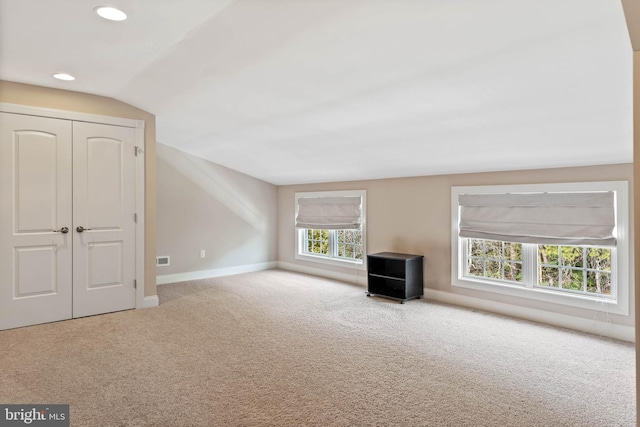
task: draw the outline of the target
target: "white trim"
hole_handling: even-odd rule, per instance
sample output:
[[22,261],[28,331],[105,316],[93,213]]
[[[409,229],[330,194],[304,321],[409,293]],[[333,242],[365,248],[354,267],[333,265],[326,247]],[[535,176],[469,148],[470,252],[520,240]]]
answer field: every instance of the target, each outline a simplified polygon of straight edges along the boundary
[[[630,326],[619,325],[604,321],[580,318],[567,315],[513,305],[447,292],[424,288],[424,299],[465,307],[472,308],[508,316],[594,334],[631,342],[635,342],[635,329]],[[280,261],[277,263],[279,269],[331,279],[354,284],[367,286],[367,274],[361,275],[340,273]]]
[[279,261],[276,266],[280,269],[301,273],[340,281],[365,286],[367,285],[367,273],[360,273],[360,269],[354,269],[354,273],[352,274],[341,273],[313,267],[304,266],[297,264]]
[[[451,268],[452,286],[472,289],[489,293],[496,293],[548,302],[606,313],[628,316],[630,309],[629,289],[633,281],[633,266],[630,262],[632,253],[629,230],[629,193],[627,181],[603,181],[601,182],[588,182],[545,184],[475,186],[459,187],[451,187]],[[459,249],[458,224],[459,213],[458,196],[462,194],[475,194],[521,192],[541,192],[539,191],[556,192],[602,191],[616,191],[616,232],[617,244],[615,249],[616,257],[611,261],[614,267],[612,272],[616,285],[615,298],[602,298],[551,291],[538,287],[528,287],[496,282],[485,279],[471,279],[464,276],[462,253]]]
[[0,111],[11,113],[44,117],[95,123],[121,126],[125,127],[138,128],[144,129],[144,121],[140,120],[130,119],[108,116],[97,115],[66,110],[53,109],[41,107],[0,102]]
[[197,280],[218,277],[253,272],[268,270],[277,268],[278,263],[274,261],[275,262],[268,262],[230,267],[181,273],[162,275],[157,276],[156,281],[157,285],[160,285],[180,282],[192,280]]
[[298,213],[298,199],[308,197],[362,197],[362,224],[361,228],[362,232],[363,254],[363,258],[361,262],[347,259],[325,257],[306,254],[301,252],[302,242],[303,237],[302,230],[294,227],[295,245],[295,259],[305,261],[330,265],[343,268],[355,268],[362,271],[367,271],[366,260],[366,244],[367,190],[342,190],[340,191],[297,192],[295,194],[294,223]]
[[[145,158],[145,142],[144,135],[145,131],[143,127],[136,127],[135,132],[136,158],[135,156],[136,172],[136,208],[135,206],[137,220],[136,225],[136,279],[137,283],[136,294],[136,308],[141,308],[145,307],[145,214]],[[139,146],[143,150],[138,150]]]
[[154,296],[148,296],[144,297],[143,303],[141,308],[148,308],[157,307],[159,304],[159,300],[157,295],[152,295]]
[[513,305],[432,289],[424,289],[424,295],[426,299],[454,305],[477,309],[508,316],[570,329],[635,343],[635,328],[631,326],[619,325],[604,321],[582,318],[541,310],[523,307],[518,305]]
[[[360,262],[355,261],[347,259],[335,258],[327,257],[319,255],[315,255],[300,253],[296,253],[295,259],[302,261],[312,262],[330,265],[337,267],[348,268],[354,268],[362,271],[366,271],[366,265],[365,267],[366,260],[364,259]],[[296,231],[298,235],[297,239],[299,245],[300,240],[304,238],[301,234],[303,230],[301,229]],[[366,256],[363,249],[363,255],[365,259]]]

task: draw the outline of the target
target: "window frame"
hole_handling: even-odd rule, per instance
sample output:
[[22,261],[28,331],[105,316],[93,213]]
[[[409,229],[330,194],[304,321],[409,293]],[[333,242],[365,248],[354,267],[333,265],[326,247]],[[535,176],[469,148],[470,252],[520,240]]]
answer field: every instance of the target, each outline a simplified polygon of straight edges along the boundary
[[294,228],[295,236],[295,259],[305,261],[332,265],[335,266],[353,268],[366,271],[366,190],[346,190],[344,191],[297,192],[295,193],[294,224],[298,211],[298,199],[306,197],[349,197],[353,196],[362,198],[362,227],[361,225],[363,258],[362,260],[343,258],[335,256],[337,252],[337,236],[335,236],[337,230],[329,230],[329,254],[334,253],[334,256],[315,254],[305,252],[305,237],[304,235],[307,229],[300,229]]
[[[323,231],[325,229],[300,229],[302,237],[302,244],[300,248],[302,254],[308,256],[315,256],[329,259],[333,259],[353,262],[358,264],[362,262],[361,259],[343,257],[339,255],[339,245],[341,244],[338,235],[340,231],[360,231],[362,234],[362,230],[349,229],[341,230],[325,230],[328,232],[326,240],[308,239],[308,230]],[[311,252],[308,251],[308,242],[327,242],[328,253],[327,255]],[[356,247],[361,245],[351,243],[342,242],[343,245]],[[363,253],[363,259],[365,254]]]
[[[522,258],[520,261],[512,261],[504,258],[504,245],[501,245],[501,257],[499,258],[484,256],[480,257],[469,254],[469,244],[464,244],[463,251],[463,272],[465,277],[471,280],[478,279],[482,280],[484,279],[494,281],[498,281],[502,283],[511,283],[520,286],[523,284],[516,281],[512,281],[507,279],[503,279],[491,278],[484,276],[467,275],[469,258],[482,259],[484,264],[483,269],[486,273],[486,260],[497,260],[502,263],[501,272],[503,277],[505,275],[504,271],[505,269],[504,264],[508,262],[521,265],[523,279],[523,283],[526,274],[525,265],[525,251],[523,243]],[[465,243],[466,243],[470,240],[488,241],[485,239],[464,239]],[[483,246],[483,254],[486,254],[486,243]]]
[[333,236],[330,229],[326,241],[329,254],[325,255],[319,253],[309,252],[308,249],[308,242],[318,242],[322,244],[325,240],[309,239],[308,236],[308,231],[313,230],[322,231],[322,229],[302,229],[302,241],[301,252],[306,255],[314,256],[327,257],[331,258],[333,250]]
[[[629,186],[627,181],[604,181],[598,182],[479,186],[451,187],[451,236],[452,252],[451,275],[453,287],[471,289],[580,308],[627,316],[629,315],[629,298],[632,269],[629,256],[630,237],[629,232]],[[458,237],[459,212],[458,195],[463,194],[513,193],[534,192],[590,192],[593,191],[614,191],[616,195],[616,226],[614,230],[617,242],[611,253],[611,295],[586,294],[539,286],[537,282],[537,244],[523,244],[523,284],[488,278],[466,275],[467,261],[467,239]]]
[[[610,250],[610,271],[598,269],[588,267],[588,251],[583,249],[598,248],[599,246],[552,245],[545,246],[570,247],[578,247],[583,248],[582,259],[582,267],[577,267],[567,266],[562,263],[562,253],[559,249],[558,260],[558,265],[540,263],[538,257],[536,256],[536,267],[546,267],[558,270],[558,279],[560,282],[564,270],[575,271],[581,272],[582,276],[582,282],[583,290],[578,290],[558,288],[557,290],[540,284],[538,275],[538,271],[536,268],[536,280],[533,286],[564,292],[571,292],[583,295],[596,295],[602,298],[617,299],[617,287],[612,285],[610,294],[606,294],[588,293],[587,286],[587,278],[589,273],[606,273],[610,275],[610,283],[617,283],[617,278],[614,276],[617,269],[617,251],[615,247],[601,247]],[[536,255],[538,254],[538,248],[536,247]],[[538,247],[543,245],[534,245]]]

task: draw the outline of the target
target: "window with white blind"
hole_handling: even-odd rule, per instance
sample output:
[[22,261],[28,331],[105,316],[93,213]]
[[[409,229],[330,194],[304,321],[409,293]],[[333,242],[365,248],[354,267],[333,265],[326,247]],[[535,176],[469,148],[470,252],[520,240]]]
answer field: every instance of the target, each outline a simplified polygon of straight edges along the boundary
[[295,194],[296,222],[296,259],[342,266],[353,265],[359,269],[364,269],[366,258],[365,243],[366,191],[362,190],[348,191],[302,192]]
[[500,186],[452,187],[452,285],[456,286],[625,315],[629,313],[630,266],[629,261],[629,218],[628,183],[624,181]]

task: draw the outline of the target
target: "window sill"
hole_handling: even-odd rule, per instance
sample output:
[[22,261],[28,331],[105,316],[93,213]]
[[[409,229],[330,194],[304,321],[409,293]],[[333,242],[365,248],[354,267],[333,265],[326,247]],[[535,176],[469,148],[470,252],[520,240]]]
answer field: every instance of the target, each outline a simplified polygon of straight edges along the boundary
[[452,286],[480,291],[500,294],[535,300],[602,312],[628,316],[629,314],[629,307],[618,303],[615,299],[596,296],[562,293],[538,287],[531,288],[520,285],[507,283],[493,282],[488,280],[474,279],[463,277],[453,281]]
[[298,260],[331,265],[338,267],[347,268],[355,268],[359,270],[366,270],[365,264],[363,260],[352,260],[336,258],[332,258],[320,256],[316,256],[307,254],[296,254],[295,259]]

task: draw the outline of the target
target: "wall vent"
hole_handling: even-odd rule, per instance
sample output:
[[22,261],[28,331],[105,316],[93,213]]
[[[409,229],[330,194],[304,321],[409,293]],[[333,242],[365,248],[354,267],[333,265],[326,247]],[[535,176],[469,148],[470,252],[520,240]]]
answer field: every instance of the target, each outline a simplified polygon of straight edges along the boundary
[[160,256],[156,257],[156,266],[169,266],[170,264],[170,256]]

